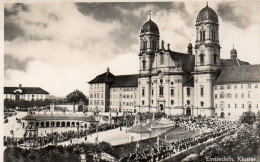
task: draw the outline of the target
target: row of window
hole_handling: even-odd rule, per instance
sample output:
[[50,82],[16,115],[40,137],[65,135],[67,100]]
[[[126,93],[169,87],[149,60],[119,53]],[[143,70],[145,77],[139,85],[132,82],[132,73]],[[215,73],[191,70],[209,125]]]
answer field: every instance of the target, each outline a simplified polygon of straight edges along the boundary
[[119,98],[117,97],[122,98],[132,98],[136,99],[137,98],[135,93],[135,95],[130,95],[126,94],[128,95],[123,94],[122,96],[121,92],[119,95],[112,95],[111,93],[111,98]]
[[[202,30],[204,29],[200,30],[200,34],[198,35],[200,35],[200,39],[201,41],[205,41],[206,39],[206,30]],[[216,39],[216,31],[212,29],[210,35],[211,33],[211,38],[214,42]]]
[[132,106],[136,107],[136,101],[132,102],[128,102],[116,101],[111,101],[110,104],[112,106]]
[[[222,99],[226,97],[227,98],[232,98],[232,94],[229,93],[225,95],[224,92],[221,92],[221,94],[219,94],[219,99],[220,97]],[[250,92],[248,92],[246,97],[248,98],[252,98],[252,93]],[[245,98],[245,94],[243,93],[241,93],[241,98]],[[238,98],[239,95],[237,93],[233,95],[236,97],[234,98]],[[215,98],[218,98],[218,96],[217,94],[215,94]]]
[[94,100],[92,101],[91,99],[89,104],[92,105],[99,105],[99,102],[100,104],[100,105],[104,105],[104,100],[101,100],[101,102],[98,101],[100,100]]
[[[253,108],[253,104],[251,103],[247,103],[249,104],[241,104],[240,107],[239,106],[239,104],[236,104],[232,105],[232,108],[241,108],[245,108],[245,106],[248,106],[246,107],[250,109]],[[221,109],[224,109],[225,108],[225,104],[223,103],[221,103],[220,106]],[[231,104],[227,104],[227,108],[231,108]],[[257,108],[258,110],[259,106],[258,103],[257,105],[256,103],[255,108]],[[215,104],[215,108],[218,108],[218,104]]]
[[[141,40],[141,48],[142,50],[146,50],[148,47],[148,41],[147,40],[143,40],[142,42]],[[157,41],[155,40],[150,41],[151,45],[150,43],[150,48],[154,50],[156,50],[157,45]]]
[[137,90],[137,88],[114,88],[113,87],[112,92],[125,92],[132,91],[136,92]]
[[246,84],[248,85],[244,84],[239,85],[241,86],[237,85],[232,85],[234,86],[230,85],[223,85],[217,86],[216,84],[215,89],[216,90],[220,89],[221,90],[228,89],[232,89],[232,86],[234,89],[238,89],[236,88],[241,87],[242,90],[244,87],[250,89],[254,87],[254,88],[258,88],[258,84],[253,85],[255,84]]
[[98,97],[103,98],[104,98],[104,94],[102,92],[99,96],[99,93],[94,93],[94,95],[92,94],[90,94],[90,98],[100,98]]
[[[204,60],[205,56],[204,54],[201,54],[199,55],[200,59],[200,65],[204,65],[205,61],[204,63],[205,58]],[[213,63],[216,64],[217,62],[217,56],[219,55],[215,54],[213,56]]]
[[[25,97],[29,98],[31,97],[34,98],[32,97],[40,98],[38,97],[42,98],[43,96],[44,95],[40,95],[36,94],[38,95],[34,95],[26,94],[28,95],[22,94],[24,95],[18,95],[23,97],[25,98]],[[6,98],[10,98],[8,97],[12,98],[14,96],[18,96],[16,95],[9,94],[11,95],[6,94]]]
[[[161,86],[159,86],[159,96],[161,96],[161,98],[164,94],[164,88],[161,84]],[[173,97],[175,93],[174,90],[174,88],[171,88],[170,91],[170,95]],[[191,92],[190,88],[188,88],[186,89],[187,95],[188,96],[192,95],[191,94]],[[146,96],[145,95],[145,88],[142,88],[142,97]],[[201,95],[203,96],[204,93],[203,86],[201,90]],[[151,94],[153,97],[154,93],[154,89],[151,90]]]

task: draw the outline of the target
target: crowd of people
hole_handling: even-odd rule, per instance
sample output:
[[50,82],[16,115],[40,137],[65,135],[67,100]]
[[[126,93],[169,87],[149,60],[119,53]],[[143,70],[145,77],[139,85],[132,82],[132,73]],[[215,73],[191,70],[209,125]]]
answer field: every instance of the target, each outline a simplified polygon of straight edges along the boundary
[[[93,125],[93,126],[88,129],[81,130],[77,131],[73,130],[59,133],[58,132],[48,133],[47,132],[45,136],[38,136],[36,139],[37,142],[34,142],[34,144],[30,144],[28,137],[24,136],[23,138],[19,138],[4,136],[4,146],[8,146],[6,147],[13,146],[17,146],[26,145],[30,146],[34,145],[42,147],[48,144],[52,144],[56,145],[56,144],[61,142],[68,141],[72,142],[72,139],[76,138],[80,138],[85,137],[85,140],[87,140],[87,135],[90,135],[94,133],[118,128],[126,125],[126,123],[120,122],[122,123],[114,124],[103,124],[97,127]],[[128,126],[132,125],[128,123]],[[31,141],[33,141],[32,138]]]
[[154,145],[154,146],[150,148],[148,147],[144,150],[134,152],[127,156],[119,160],[122,162],[136,161],[145,162],[154,162],[162,160],[182,151],[198,145],[207,141],[214,138],[231,133],[241,126],[238,122],[223,121],[216,119],[209,119],[197,117],[174,116],[168,116],[167,118],[175,122],[176,126],[180,125],[184,126],[187,130],[191,131],[195,131],[199,130],[200,132],[199,134],[193,137],[189,137],[176,141]]

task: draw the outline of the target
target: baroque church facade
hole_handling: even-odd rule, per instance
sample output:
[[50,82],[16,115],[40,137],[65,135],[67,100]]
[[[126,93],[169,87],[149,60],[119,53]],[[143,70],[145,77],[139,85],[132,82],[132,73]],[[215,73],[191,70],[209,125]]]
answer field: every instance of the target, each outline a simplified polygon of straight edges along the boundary
[[[218,110],[218,103],[216,96],[221,94],[215,94],[216,86],[234,83],[231,81],[218,81],[223,79],[222,73],[225,73],[226,69],[234,66],[243,69],[248,66],[252,69],[248,76],[253,75],[260,76],[259,69],[260,65],[250,65],[249,63],[241,61],[237,58],[237,51],[233,48],[231,51],[231,59],[220,59],[220,51],[221,47],[219,43],[219,23],[217,13],[207,5],[198,13],[196,21],[196,39],[195,46],[189,43],[187,49],[187,53],[180,53],[171,50],[169,43],[165,48],[164,41],[160,41],[160,34],[158,26],[150,19],[142,26],[140,34],[140,51],[138,56],[140,63],[139,74],[131,75],[124,75],[114,76],[109,70],[93,79],[89,82],[90,110],[126,112],[164,112],[169,115],[210,116],[216,116],[227,117],[227,113],[223,106]],[[236,84],[248,84],[248,82],[258,85],[260,81],[260,77],[255,77],[255,79],[250,81],[237,79]],[[259,89],[254,89],[255,95],[259,97]],[[103,97],[99,96],[100,91],[99,87],[103,87],[102,91]],[[258,107],[259,99],[254,103]],[[229,74],[233,71],[229,69]]]

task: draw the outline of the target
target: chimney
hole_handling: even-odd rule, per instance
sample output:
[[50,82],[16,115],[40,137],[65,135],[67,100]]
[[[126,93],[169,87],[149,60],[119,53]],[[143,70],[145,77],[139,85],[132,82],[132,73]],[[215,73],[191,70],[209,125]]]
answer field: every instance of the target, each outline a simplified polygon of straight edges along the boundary
[[22,88],[22,84],[19,84],[19,88]]

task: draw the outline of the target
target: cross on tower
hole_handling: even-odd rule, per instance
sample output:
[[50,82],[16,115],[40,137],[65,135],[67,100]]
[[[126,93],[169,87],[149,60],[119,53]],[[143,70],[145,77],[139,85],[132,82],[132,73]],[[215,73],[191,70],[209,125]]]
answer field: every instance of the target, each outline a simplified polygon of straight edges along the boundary
[[151,9],[149,12],[149,18],[151,21]]

